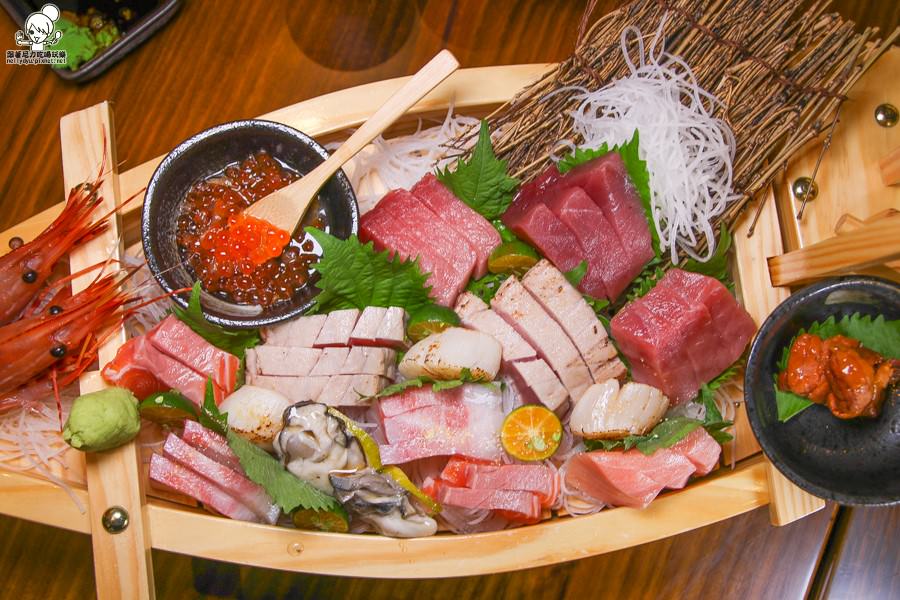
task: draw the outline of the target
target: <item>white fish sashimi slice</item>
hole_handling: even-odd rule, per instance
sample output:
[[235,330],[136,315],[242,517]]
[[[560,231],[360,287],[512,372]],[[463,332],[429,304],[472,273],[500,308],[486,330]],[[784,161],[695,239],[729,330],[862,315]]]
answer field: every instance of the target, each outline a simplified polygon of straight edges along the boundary
[[592,385],[585,393],[574,408],[570,417],[570,426],[573,432],[589,439],[613,439],[631,435],[641,435],[647,433],[661,420],[669,406],[669,401],[658,389],[642,384],[630,382],[620,388],[617,380],[611,379],[604,382]]

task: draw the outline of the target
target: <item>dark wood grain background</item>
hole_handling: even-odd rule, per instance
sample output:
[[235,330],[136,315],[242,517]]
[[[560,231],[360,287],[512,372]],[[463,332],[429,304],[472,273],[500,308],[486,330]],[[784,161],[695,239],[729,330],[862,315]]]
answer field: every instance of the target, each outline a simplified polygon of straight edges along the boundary
[[[466,67],[561,60],[571,52],[585,0],[297,0],[293,1],[187,0],[173,22],[96,81],[80,86],[65,83],[44,67],[0,66],[0,231],[64,199],[58,130],[59,117],[109,98],[115,104],[118,154],[124,170],[166,152],[182,140],[215,123],[257,115],[334,90],[411,73],[442,47],[450,48]],[[201,593],[240,598],[358,598],[379,599],[612,598],[835,598],[900,598],[900,509],[841,509],[830,504],[823,511],[783,528],[771,528],[764,508],[713,526],[623,551],[554,566],[491,576],[419,581],[360,579],[298,575],[211,563],[162,552],[153,552],[159,598],[197,597]],[[86,598],[94,596],[91,549],[88,537],[0,516],[0,598]],[[834,9],[863,25],[892,29],[900,22],[900,2],[840,0]],[[14,23],[0,14],[0,47],[13,47]],[[600,0],[596,15],[618,3]]]

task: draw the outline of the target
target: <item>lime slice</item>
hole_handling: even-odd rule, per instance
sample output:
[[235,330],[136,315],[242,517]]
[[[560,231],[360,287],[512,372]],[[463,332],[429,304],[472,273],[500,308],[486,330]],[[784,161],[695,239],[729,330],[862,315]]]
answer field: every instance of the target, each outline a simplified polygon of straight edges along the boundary
[[450,327],[459,325],[460,321],[459,316],[451,309],[443,306],[435,305],[429,305],[417,311],[411,317],[407,329],[407,334],[412,341],[416,342],[427,337],[432,334],[441,332]]
[[502,242],[510,242],[518,240],[517,236],[503,223],[501,219],[496,219],[490,222],[500,235]]
[[153,394],[141,402],[138,406],[141,417],[165,425],[171,425],[180,424],[184,419],[197,420],[198,416],[195,405],[188,399],[174,389],[169,391]]
[[412,482],[401,468],[392,465],[383,467],[380,471],[393,479],[403,488],[423,504],[433,516],[441,511],[441,505],[435,501]]
[[523,461],[540,461],[551,457],[559,447],[562,438],[563,428],[559,419],[554,412],[540,405],[526,405],[512,411],[504,420],[501,430],[501,445],[510,456]]
[[529,245],[521,241],[504,242],[494,250],[489,257],[488,266],[489,271],[493,273],[510,273],[518,275],[522,275],[540,260],[539,254]]
[[318,511],[310,509],[298,509],[292,513],[292,519],[294,524],[298,529],[315,530],[329,532],[345,533],[349,531],[349,520],[347,515],[343,508],[338,507],[336,510],[324,510]]
[[379,471],[382,466],[378,444],[371,436],[351,419],[334,408],[329,406],[328,412],[343,422],[346,428],[359,442],[361,446],[368,466]]

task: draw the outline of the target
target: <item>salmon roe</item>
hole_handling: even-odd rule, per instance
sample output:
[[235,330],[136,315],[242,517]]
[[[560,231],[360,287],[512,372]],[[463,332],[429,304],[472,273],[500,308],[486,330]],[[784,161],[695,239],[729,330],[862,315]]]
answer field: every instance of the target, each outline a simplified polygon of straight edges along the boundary
[[[225,168],[223,172],[198,183],[189,190],[177,221],[176,240],[184,262],[206,291],[232,302],[268,306],[290,299],[308,281],[311,263],[317,260],[315,245],[299,227],[294,237],[265,221],[242,214],[245,208],[265,196],[297,179],[298,175],[284,167],[266,152],[260,152]],[[306,224],[321,228],[323,224],[317,210],[309,212],[317,214]]]

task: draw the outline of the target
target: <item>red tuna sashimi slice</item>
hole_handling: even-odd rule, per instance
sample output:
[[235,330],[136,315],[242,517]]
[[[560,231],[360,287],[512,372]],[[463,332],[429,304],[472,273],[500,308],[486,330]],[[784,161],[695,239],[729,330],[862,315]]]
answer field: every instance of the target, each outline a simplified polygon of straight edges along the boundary
[[209,458],[238,472],[243,471],[238,458],[229,447],[225,438],[208,429],[195,421],[185,419],[183,432],[181,437],[186,442]]
[[694,466],[696,470],[694,474],[698,476],[706,475],[718,466],[721,453],[721,446],[704,428],[700,427],[670,448],[673,452],[677,452],[689,460]]
[[434,484],[434,491],[439,502],[443,504],[469,509],[482,509],[502,511],[505,516],[513,520],[529,522],[535,522],[541,519],[541,501],[537,494],[526,491],[475,489],[449,486],[439,481]]
[[199,373],[213,379],[214,383],[225,392],[229,393],[235,389],[240,361],[237,356],[213,346],[174,315],[170,315],[148,332],[146,336],[156,349],[172,357]]
[[165,391],[169,388],[149,369],[142,365],[143,345],[147,342],[143,336],[128,339],[118,350],[114,358],[104,366],[101,372],[103,379],[113,385],[130,390],[139,399],[144,399],[155,393]]
[[614,151],[578,166],[567,173],[558,185],[581,187],[600,208],[615,231],[628,258],[629,269],[622,276],[629,281],[633,280],[641,271],[643,267],[653,256],[651,236],[648,222],[637,193],[628,176],[626,168],[619,154]]
[[212,482],[181,465],[155,453],[151,458],[150,469],[150,478],[197,500],[206,506],[221,514],[236,520],[255,522],[262,522],[261,518],[251,509],[227,493]]
[[395,416],[389,417],[384,416],[385,404],[380,405],[382,431],[388,443],[381,447],[382,461],[386,464],[398,464],[424,457],[458,455],[493,461],[501,459],[503,453],[499,440],[499,432],[503,419],[499,392],[478,384],[468,384],[461,387],[432,394],[435,400],[429,405],[421,399],[415,399],[411,402],[404,401],[405,405],[415,404],[422,407],[397,413],[398,407],[390,407],[390,397],[380,400],[389,402],[387,409],[395,411]]
[[420,269],[431,274],[428,281],[432,288],[432,295],[441,305],[450,306],[469,280],[475,266],[475,254],[469,244],[454,231],[449,229],[435,214],[406,190],[392,190],[372,210],[361,217],[359,238],[365,242],[372,241],[379,250],[389,249],[404,258],[419,258]]
[[685,457],[668,449],[660,449],[648,456],[633,448],[626,452],[612,452],[600,451],[577,454],[567,462],[565,474],[567,486],[580,491],[606,504],[614,506],[646,507],[664,487],[681,488],[695,470],[693,464]]
[[593,382],[590,372],[573,343],[556,321],[547,313],[518,280],[513,276],[506,279],[500,287],[491,302],[492,308],[522,336],[555,371],[573,399],[579,399],[581,395]]
[[253,510],[260,519],[268,523],[273,524],[277,521],[280,511],[265,491],[242,474],[212,459],[179,438],[174,434],[170,433],[164,445],[163,450],[165,456],[215,483],[246,506]]
[[547,168],[533,180],[521,186],[512,203],[501,217],[503,223],[512,229],[514,224],[519,223],[522,218],[535,206],[542,203],[545,195],[556,183],[562,177],[554,164]]
[[709,333],[718,349],[716,356],[704,362],[698,372],[698,377],[705,382],[715,377],[740,357],[756,330],[756,326],[752,318],[720,281],[708,276],[672,268],[659,283],[663,285],[663,289],[671,289],[688,302],[702,302],[709,312],[714,327],[710,328]]
[[435,213],[446,225],[459,233],[469,243],[477,258],[473,277],[479,278],[487,274],[487,265],[490,254],[501,242],[500,234],[486,219],[459,199],[432,174],[428,173],[409,191]]
[[[703,360],[704,355],[714,350],[704,351],[703,346],[708,338],[703,333],[711,324],[708,310],[700,302],[692,306],[687,305],[679,298],[672,298],[669,293],[657,293],[653,291],[625,306],[611,321],[611,330],[621,352],[628,358],[634,380],[659,388],[675,405],[693,399],[702,383],[696,376],[696,362]],[[707,360],[715,360],[714,356],[706,355]]]
[[606,297],[614,301],[630,283],[633,279],[632,266],[614,229],[596,203],[581,188],[574,187],[557,190],[548,201],[548,205],[561,221],[573,231],[584,251],[589,268],[579,287],[583,292],[598,298]]
[[503,465],[489,464],[482,461],[474,461],[461,457],[452,457],[440,475],[442,481],[457,487],[466,487],[474,489],[524,491],[535,493],[539,496],[542,506],[549,507],[554,503],[559,491],[558,474],[545,465],[533,465],[511,464]]
[[[564,271],[568,271],[573,269],[586,259],[584,251],[573,231],[568,227],[544,204],[536,204],[510,227],[515,234],[529,242],[534,246],[557,267]],[[605,297],[605,291],[600,295]]]
[[533,404],[541,404],[554,411],[561,413],[568,404],[569,393],[547,363],[542,359],[537,358],[532,360],[514,362],[507,366],[507,371],[524,403]]

